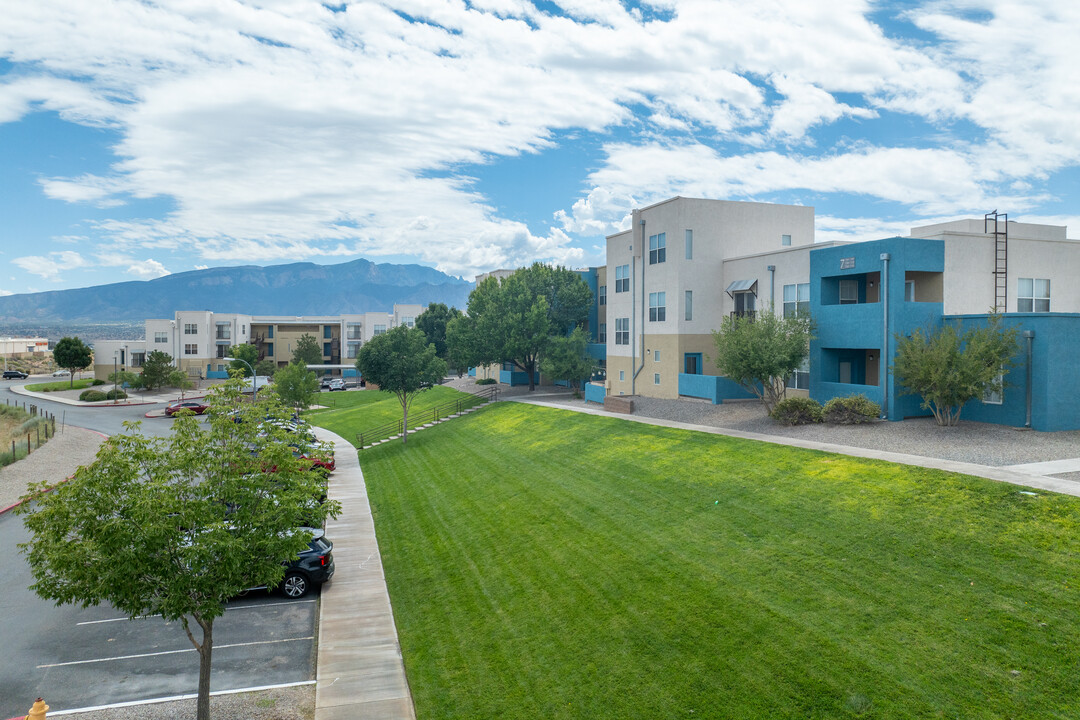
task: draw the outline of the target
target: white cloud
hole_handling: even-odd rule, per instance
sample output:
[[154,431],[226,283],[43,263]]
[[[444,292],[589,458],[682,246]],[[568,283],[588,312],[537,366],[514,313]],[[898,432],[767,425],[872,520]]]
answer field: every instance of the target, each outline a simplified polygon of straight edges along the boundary
[[152,279],[170,274],[170,271],[165,268],[163,264],[155,260],[147,259],[142,261],[138,261],[130,265],[126,270],[128,274],[133,275],[141,279]]
[[86,262],[79,253],[72,251],[51,252],[48,256],[25,256],[13,259],[12,264],[21,268],[26,272],[55,282],[60,280],[60,273],[65,270],[69,270],[86,266]]

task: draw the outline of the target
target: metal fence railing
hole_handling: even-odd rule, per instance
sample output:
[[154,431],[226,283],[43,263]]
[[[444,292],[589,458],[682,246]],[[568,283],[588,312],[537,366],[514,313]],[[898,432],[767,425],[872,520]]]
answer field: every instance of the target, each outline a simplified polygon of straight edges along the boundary
[[[424,425],[440,421],[474,407],[498,400],[498,386],[494,385],[484,389],[435,406],[429,409],[409,414],[408,421],[410,431]],[[403,432],[402,419],[397,420],[360,432],[356,434],[357,444],[360,449],[385,439],[400,436]]]

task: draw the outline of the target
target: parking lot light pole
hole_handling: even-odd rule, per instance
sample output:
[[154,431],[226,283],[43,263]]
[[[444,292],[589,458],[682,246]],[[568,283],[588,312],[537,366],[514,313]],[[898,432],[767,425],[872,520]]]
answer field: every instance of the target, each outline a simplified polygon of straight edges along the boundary
[[258,388],[257,383],[257,376],[252,365],[247,361],[242,359],[230,357],[225,357],[221,359],[231,362],[241,362],[251,370],[253,382],[253,404],[257,399],[257,392]]

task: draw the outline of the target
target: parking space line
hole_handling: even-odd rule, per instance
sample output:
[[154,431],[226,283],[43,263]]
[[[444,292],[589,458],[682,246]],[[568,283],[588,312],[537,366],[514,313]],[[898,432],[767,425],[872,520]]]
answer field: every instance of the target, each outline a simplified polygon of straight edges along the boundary
[[[283,605],[310,603],[316,602],[316,598],[306,600],[284,601],[270,603],[248,605],[244,606],[226,607],[225,612],[257,608],[271,607]],[[133,618],[124,617],[120,617],[88,621],[76,622],[76,626],[90,625],[131,620],[139,620],[144,619],[159,618],[159,615],[151,616],[137,616]]]
[[[45,669],[66,666],[89,664],[121,660],[160,656],[191,652],[195,652],[195,647],[185,649],[102,658],[38,665],[36,669]],[[306,636],[308,637],[289,638],[277,640],[257,641],[219,645],[214,645],[213,650],[230,648],[263,645],[299,641],[313,640],[315,636]]]
[[[104,710],[115,709],[162,703],[193,699],[198,697],[197,693],[187,694],[142,700],[130,701],[112,704],[65,710],[53,711],[48,712],[50,716],[58,716]],[[315,680],[234,689],[213,691],[209,694],[213,697],[225,695],[264,691],[282,688],[296,687],[316,684]]]

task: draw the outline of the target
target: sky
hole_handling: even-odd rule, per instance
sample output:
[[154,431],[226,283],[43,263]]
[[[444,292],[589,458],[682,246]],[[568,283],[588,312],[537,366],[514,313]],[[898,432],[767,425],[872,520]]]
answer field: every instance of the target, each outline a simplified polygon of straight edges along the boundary
[[545,260],[573,267],[603,264],[604,236],[628,227],[630,211],[676,195],[815,206],[817,241],[905,236],[911,227],[999,210],[1013,220],[1070,226],[1069,237],[1080,237],[1080,80],[1074,43],[1080,35],[1080,4],[1073,0],[962,0],[883,2],[860,0],[633,0],[412,0],[321,3],[307,0],[0,0],[0,294],[36,292],[152,278],[211,266],[345,261],[416,262],[471,280],[479,272]]

